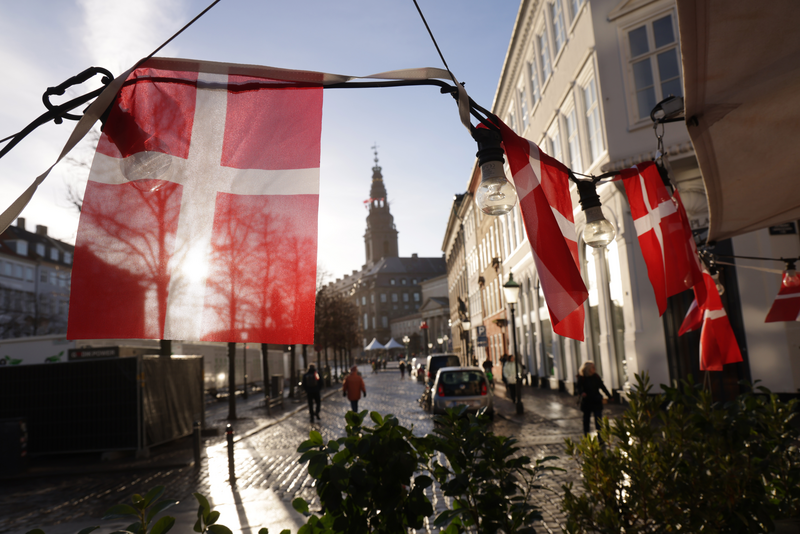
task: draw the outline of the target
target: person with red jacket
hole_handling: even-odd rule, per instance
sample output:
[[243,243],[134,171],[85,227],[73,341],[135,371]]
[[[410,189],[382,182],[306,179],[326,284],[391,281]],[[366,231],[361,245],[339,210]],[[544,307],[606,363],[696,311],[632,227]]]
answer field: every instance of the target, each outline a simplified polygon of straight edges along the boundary
[[358,371],[357,366],[352,366],[350,374],[345,379],[342,388],[345,396],[350,400],[352,412],[358,412],[358,402],[361,397],[361,392],[366,398],[366,390],[364,382]]

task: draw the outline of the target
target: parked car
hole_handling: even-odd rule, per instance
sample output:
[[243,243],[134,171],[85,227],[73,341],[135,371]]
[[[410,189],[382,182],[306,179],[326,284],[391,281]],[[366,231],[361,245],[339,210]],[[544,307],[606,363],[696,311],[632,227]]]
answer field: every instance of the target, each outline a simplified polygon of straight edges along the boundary
[[458,356],[454,354],[432,354],[427,357],[426,365],[425,365],[427,376],[427,383],[428,387],[432,387],[438,370],[445,367],[456,367],[461,366],[461,362]]
[[469,412],[476,412],[485,408],[490,418],[494,419],[493,394],[487,378],[482,369],[478,367],[444,367],[438,370],[431,393],[431,412],[436,413],[444,413],[447,408],[452,408],[461,405],[466,405]]

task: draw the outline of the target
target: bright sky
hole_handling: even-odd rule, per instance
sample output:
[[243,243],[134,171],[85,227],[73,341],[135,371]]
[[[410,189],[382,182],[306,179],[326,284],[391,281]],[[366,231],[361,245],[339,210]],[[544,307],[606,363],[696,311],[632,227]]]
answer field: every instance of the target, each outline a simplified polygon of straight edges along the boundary
[[[464,191],[475,159],[476,145],[460,122],[454,100],[431,87],[379,89],[331,89],[324,92],[322,143],[318,265],[336,278],[364,264],[365,199],[369,196],[375,142],[399,237],[400,255],[440,256],[453,195]],[[412,0],[223,0],[158,55],[216,61],[262,65],[361,76],[402,68],[443,67]],[[102,66],[117,75],[148,54],[209,4],[209,0],[27,0],[25,2],[0,1],[0,65],[5,83],[0,85],[0,139],[17,132],[46,110],[40,101],[44,91],[91,66]],[[512,0],[417,0],[451,69],[477,103],[490,109],[519,4]],[[41,127],[0,160],[0,210],[4,210],[32,181],[55,161],[75,123],[67,120],[63,125],[49,124]],[[67,202],[67,184],[84,185],[88,170],[62,162],[55,168],[22,214],[30,231],[38,224],[48,226],[50,235],[74,244],[79,215]],[[94,147],[81,145],[71,155],[90,163]]]

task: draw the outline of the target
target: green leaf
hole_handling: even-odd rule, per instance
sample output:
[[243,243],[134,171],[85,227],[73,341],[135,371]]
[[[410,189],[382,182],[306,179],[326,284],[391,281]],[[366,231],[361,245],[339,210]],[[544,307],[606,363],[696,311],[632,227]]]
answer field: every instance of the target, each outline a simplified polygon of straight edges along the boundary
[[201,533],[203,529],[201,513],[202,511],[202,505],[199,509],[198,514],[198,518],[193,528],[195,532]]
[[375,422],[379,426],[383,424],[384,420],[378,412],[373,411],[371,412],[370,413],[370,417],[374,423]]
[[206,518],[210,510],[210,506],[207,499],[203,495],[199,493],[195,492],[193,494],[195,498],[198,502],[200,506],[200,510],[198,512],[198,517]]
[[318,431],[312,430],[309,434],[309,440],[314,446],[318,447],[324,445],[324,441],[321,435]]
[[218,511],[213,511],[209,513],[207,521],[207,524],[210,525],[214,524],[218,520],[220,516],[220,512]]
[[214,524],[209,526],[207,530],[212,534],[233,534],[231,530],[226,526]]
[[129,505],[125,504],[117,504],[108,509],[104,517],[105,520],[114,519],[131,515],[135,517],[138,515],[138,511],[133,507]]
[[136,507],[140,510],[144,509],[146,506],[144,497],[138,494],[134,494],[131,498],[131,500]]
[[160,501],[154,505],[149,509],[147,514],[146,519],[148,523],[159,513],[178,504],[178,501],[164,500],[165,501]]
[[[87,527],[78,532],[78,534],[88,534],[95,530],[99,528],[98,526],[93,526],[95,527]],[[26,534],[44,534],[44,532],[38,529],[34,530]]]
[[139,534],[142,530],[142,526],[141,522],[136,521],[138,522],[132,523],[133,524],[127,526],[124,530],[135,534]]
[[175,522],[175,518],[168,516],[166,516],[161,518],[152,526],[149,534],[163,534],[167,532],[174,526]]
[[263,528],[259,529],[258,534],[269,534],[268,530],[269,529],[261,527]]
[[[281,531],[280,534],[291,534],[291,533],[289,529],[285,529]],[[268,534],[267,529],[261,529],[265,531],[265,532],[261,533],[263,532],[259,531],[259,534]]]
[[163,494],[165,489],[164,486],[156,486],[147,493],[144,498],[144,506],[147,507],[152,503],[158,500]]
[[[26,534],[45,534],[43,530],[37,528],[26,532]],[[93,528],[97,528],[99,527],[95,527]]]
[[302,498],[297,498],[292,501],[292,505],[294,509],[300,513],[305,514],[309,514],[309,507],[307,502]]

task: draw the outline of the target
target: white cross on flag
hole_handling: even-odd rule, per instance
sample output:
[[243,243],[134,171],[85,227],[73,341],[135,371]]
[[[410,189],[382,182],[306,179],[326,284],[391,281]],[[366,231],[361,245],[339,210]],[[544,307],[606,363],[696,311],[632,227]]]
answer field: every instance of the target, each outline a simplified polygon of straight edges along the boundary
[[84,198],[75,251],[68,332],[69,339],[134,338],[313,344],[322,95],[322,86],[311,73],[295,73],[306,83],[280,81],[259,76],[255,67],[152,58],[140,66],[129,77],[109,112],[92,166]]
[[639,242],[647,266],[648,276],[653,287],[660,316],[666,310],[667,298],[680,293],[694,286],[700,279],[697,255],[688,221],[678,195],[673,199],[669,194],[653,162],[648,162],[622,171],[620,177],[626,190]]
[[[700,371],[723,371],[723,364],[742,362],[742,356],[728,317],[722,304],[718,289],[714,280],[707,270],[703,270],[703,288],[706,294],[704,303],[700,304],[703,314],[703,319],[700,343]],[[703,297],[696,292],[696,298],[699,302]]]
[[800,312],[800,286],[793,287],[785,282],[788,275],[784,274],[783,281],[777,296],[770,309],[766,318],[765,322],[773,322],[796,321]]
[[582,304],[589,296],[580,273],[578,250],[569,185],[568,171],[564,165],[540,151],[537,145],[517,135],[503,123],[499,122],[503,143],[519,199],[520,208],[542,288],[555,332],[560,335],[584,341],[584,309]]

